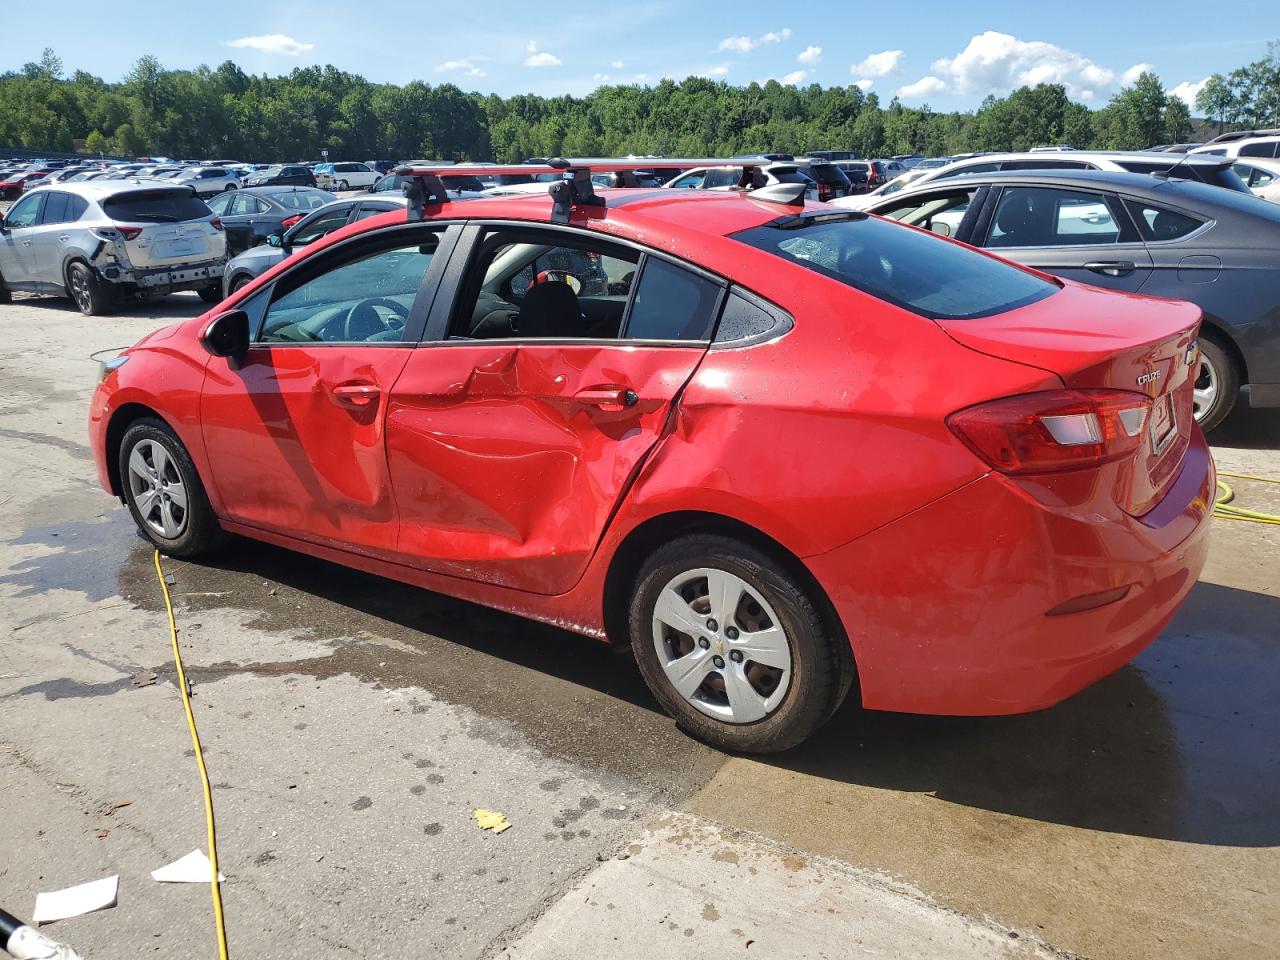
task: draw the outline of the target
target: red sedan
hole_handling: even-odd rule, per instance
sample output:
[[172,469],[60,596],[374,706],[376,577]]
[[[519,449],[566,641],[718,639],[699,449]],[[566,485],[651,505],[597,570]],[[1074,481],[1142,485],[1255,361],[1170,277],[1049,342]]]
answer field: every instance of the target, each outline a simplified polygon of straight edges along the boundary
[[689,733],[730,750],[770,752],[801,742],[836,711],[854,680],[866,708],[952,715],[1006,714],[1048,707],[1126,663],[1163,629],[1193,586],[1205,557],[1215,469],[1191,410],[1199,310],[1184,303],[1119,294],[1052,278],[910,227],[789,197],[787,187],[744,192],[616,190],[599,197],[564,180],[555,210],[545,195],[428,204],[358,222],[308,246],[205,315],[155,332],[107,365],[91,406],[91,440],[102,486],[124,500],[145,536],[171,556],[200,556],[236,533],[630,646],[654,695]]

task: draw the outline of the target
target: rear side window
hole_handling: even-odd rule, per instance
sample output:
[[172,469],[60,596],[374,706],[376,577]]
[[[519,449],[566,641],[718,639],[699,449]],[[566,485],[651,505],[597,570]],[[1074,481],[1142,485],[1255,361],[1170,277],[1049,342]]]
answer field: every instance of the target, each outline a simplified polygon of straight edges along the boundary
[[1143,240],[1149,242],[1175,240],[1190,234],[1201,226],[1205,221],[1182,213],[1153,205],[1144,201],[1126,199],[1124,202],[1137,226]]
[[1048,297],[1059,289],[1053,284],[1020,269],[967,248],[900,225],[858,215],[848,217],[792,218],[733,234],[733,238],[924,317],[950,320],[983,317],[1015,309]]
[[287,208],[293,210],[311,210],[316,209],[328,202],[331,198],[321,193],[315,193],[299,191],[275,194],[272,198]]
[[176,190],[155,190],[124,193],[108,198],[103,204],[104,211],[111,220],[129,222],[176,222],[196,220],[208,217],[211,211],[208,206],[188,189]]
[[1277,141],[1246,144],[1242,145],[1238,152],[1238,156],[1249,157],[1257,157],[1272,158],[1276,156]]
[[627,339],[658,340],[704,340],[708,338],[721,292],[719,285],[689,271],[649,256],[642,271],[624,334]]

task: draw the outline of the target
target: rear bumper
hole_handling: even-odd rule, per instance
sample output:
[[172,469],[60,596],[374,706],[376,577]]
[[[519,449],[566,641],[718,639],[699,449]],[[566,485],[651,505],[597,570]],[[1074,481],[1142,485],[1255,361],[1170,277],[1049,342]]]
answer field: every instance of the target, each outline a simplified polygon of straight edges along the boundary
[[[1178,477],[1161,502],[1142,520],[1126,516],[1102,519],[1081,510],[1044,505],[1002,475],[993,473],[852,543],[805,561],[831,598],[853,646],[866,708],[943,715],[996,715],[1026,712],[1051,706],[1127,663],[1167,625],[1196,581],[1206,557],[1215,471],[1202,434],[1196,429]],[[1049,611],[1076,599],[1127,587],[1124,597],[1083,612],[1049,615]]]
[[197,263],[148,269],[126,268],[118,266],[108,266],[100,272],[108,282],[134,285],[143,290],[166,290],[173,291],[199,288],[221,279],[226,266],[225,258]]

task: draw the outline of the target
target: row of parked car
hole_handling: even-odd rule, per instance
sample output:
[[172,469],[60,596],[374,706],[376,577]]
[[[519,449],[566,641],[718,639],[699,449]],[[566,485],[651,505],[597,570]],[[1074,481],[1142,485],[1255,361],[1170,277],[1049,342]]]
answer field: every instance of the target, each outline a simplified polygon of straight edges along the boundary
[[[636,158],[636,169],[593,174],[594,186],[703,190],[751,189],[801,183],[808,198],[881,215],[993,251],[1046,272],[1116,289],[1191,300],[1204,311],[1194,416],[1208,429],[1225,419],[1244,384],[1254,405],[1280,405],[1280,264],[1270,262],[1280,244],[1280,208],[1247,196],[1280,187],[1280,160],[1259,155],[1259,145],[1280,145],[1280,133],[1257,132],[1187,152],[1088,152],[1063,149],[945,158],[894,158],[911,170],[870,192],[860,192],[845,170],[858,163],[870,170],[884,161],[761,155],[710,162]],[[0,230],[0,289],[71,295],[85,314],[102,313],[126,295],[195,290],[211,303],[234,292],[275,264],[340,227],[405,205],[402,174],[377,172],[373,165],[340,162],[307,169],[301,164],[269,167],[230,186],[201,190],[211,166],[180,167],[181,176],[142,166],[125,176],[62,176],[30,191],[10,209]],[[451,201],[544,190],[555,173],[489,173],[490,164],[463,164],[441,178]],[[340,199],[312,184],[369,193]],[[311,179],[289,184],[298,167]]]

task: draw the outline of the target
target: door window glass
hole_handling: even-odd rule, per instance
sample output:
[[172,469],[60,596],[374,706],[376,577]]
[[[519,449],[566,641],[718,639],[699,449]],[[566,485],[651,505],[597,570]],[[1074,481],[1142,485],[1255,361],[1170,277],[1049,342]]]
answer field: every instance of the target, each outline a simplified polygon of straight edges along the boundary
[[721,292],[720,285],[690,271],[650,256],[642,271],[627,323],[626,334],[627,339],[666,340],[704,340],[708,338]]
[[999,169],[999,164],[995,162],[982,162],[963,166],[958,169],[945,169],[932,179],[950,178],[955,176],[968,175],[993,172]]
[[676,189],[694,189],[702,187],[708,171],[690,173],[678,178],[671,183],[671,188]]
[[217,216],[227,216],[229,207],[235,196],[235,192],[224,192],[214,197],[207,201],[207,205]]
[[976,190],[917,198],[877,211],[880,215],[948,237],[956,236]]
[[47,225],[66,222],[70,218],[68,214],[68,205],[69,195],[61,192],[48,193],[43,213],[42,223]]
[[1239,156],[1266,157],[1274,157],[1277,145],[1276,142],[1260,142],[1241,145],[1238,154]]
[[469,270],[451,330],[451,336],[482,339],[505,338],[618,338],[640,255],[628,248],[600,242],[586,235],[580,241],[567,239],[565,234],[530,230],[516,232],[494,231],[485,237]]
[[300,223],[296,232],[291,232],[288,239],[291,246],[301,246],[309,244],[346,224],[352,206],[348,204],[325,212],[304,223]]
[[32,226],[38,222],[46,194],[34,194],[19,201],[5,216],[5,223],[12,228],[23,228]]
[[988,237],[987,246],[997,248],[1111,244],[1119,241],[1120,231],[1104,198],[1099,194],[1045,187],[1006,187],[1001,195]]
[[369,252],[341,262],[284,293],[269,306],[258,340],[264,343],[358,343],[403,342],[406,323],[415,298],[439,241],[433,234],[420,243]]
[[237,192],[236,191],[228,209],[228,215],[233,216],[245,216],[258,212],[254,198],[250,195]]
[[1137,225],[1142,239],[1148,242],[1174,240],[1187,235],[1201,226],[1204,221],[1185,214],[1153,205],[1142,201],[1126,199],[1125,204]]
[[729,187],[735,187],[739,184],[742,174],[741,169],[734,167],[728,168],[717,168],[708,170],[700,185],[705,189]]
[[376,204],[363,204],[356,215],[355,220],[358,221],[387,212],[391,210],[397,209],[397,205],[378,203]]

